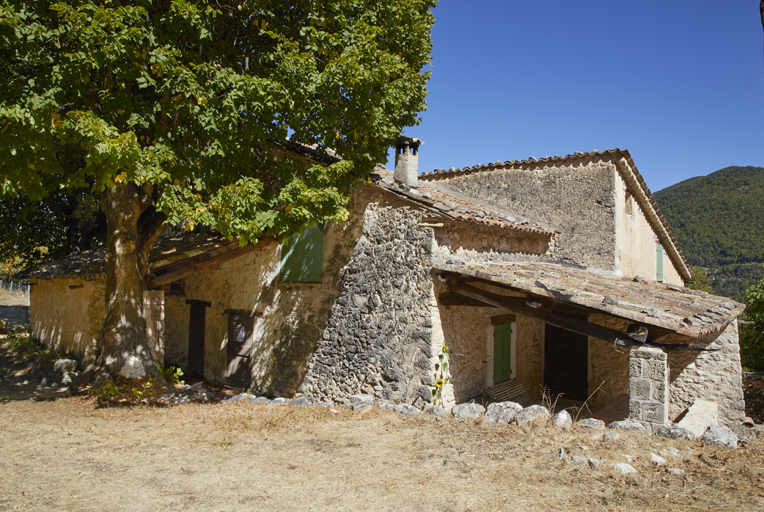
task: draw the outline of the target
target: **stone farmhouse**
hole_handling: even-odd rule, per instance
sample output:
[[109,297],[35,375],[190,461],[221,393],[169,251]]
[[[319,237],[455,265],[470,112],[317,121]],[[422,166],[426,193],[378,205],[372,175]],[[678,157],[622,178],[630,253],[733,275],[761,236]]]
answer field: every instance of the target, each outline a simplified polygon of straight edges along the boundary
[[[177,365],[206,379],[272,396],[306,395],[337,402],[359,393],[424,408],[433,401],[434,367],[444,345],[450,347],[450,381],[444,393],[447,408],[475,397],[536,401],[545,390],[573,401],[589,400],[588,405],[610,419],[633,418],[655,426],[678,419],[698,399],[715,402],[722,425],[743,421],[744,409],[736,318],[745,306],[682,286],[691,276],[687,262],[628,151],[618,149],[436,171],[419,175],[417,165],[420,140],[401,136],[397,144],[395,172],[379,167],[352,194],[349,220],[309,229],[283,247],[271,238],[243,247],[214,233],[164,234],[152,253],[144,303],[153,353],[164,365]],[[31,325],[34,336],[86,360],[92,359],[104,305],[104,252],[91,251],[39,267],[31,273]]]

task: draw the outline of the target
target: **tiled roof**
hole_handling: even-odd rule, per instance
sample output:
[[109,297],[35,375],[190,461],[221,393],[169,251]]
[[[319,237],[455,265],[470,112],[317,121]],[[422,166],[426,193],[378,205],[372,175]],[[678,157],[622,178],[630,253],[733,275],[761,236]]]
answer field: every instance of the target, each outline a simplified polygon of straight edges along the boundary
[[528,169],[541,168],[549,166],[570,165],[603,158],[611,159],[616,165],[619,172],[645,213],[647,219],[653,228],[662,244],[683,278],[688,281],[692,277],[689,265],[679,246],[677,241],[658,205],[637,168],[628,150],[615,148],[603,151],[578,152],[564,156],[545,157],[538,159],[532,157],[521,161],[516,160],[469,166],[460,169],[454,168],[447,170],[436,169],[432,172],[424,173],[419,176],[420,182],[437,181],[475,173],[497,170],[516,169]]
[[503,213],[494,208],[489,208],[458,196],[420,182],[418,188],[411,188],[394,180],[393,172],[378,165],[370,176],[373,184],[387,191],[438,211],[439,214],[453,219],[485,225],[500,227],[538,234],[552,235],[552,232],[535,225],[524,219],[518,219],[507,213]]
[[512,263],[460,263],[451,261],[444,263],[434,262],[433,267],[437,269],[471,276],[510,287],[515,290],[558,301],[578,305],[639,323],[658,327],[694,338],[701,338],[721,332],[727,325],[744,311],[745,306],[732,300],[685,288],[668,285],[654,281],[638,281],[617,277],[610,277],[590,272],[584,269],[556,263],[538,262]]
[[[234,243],[214,232],[205,231],[193,233],[175,232],[162,235],[155,244],[149,259],[151,268],[155,269],[183,259],[192,257],[215,248]],[[106,276],[105,253],[105,248],[98,248],[73,254],[63,259],[42,264],[20,274],[19,277],[40,279],[65,278],[100,279]]]

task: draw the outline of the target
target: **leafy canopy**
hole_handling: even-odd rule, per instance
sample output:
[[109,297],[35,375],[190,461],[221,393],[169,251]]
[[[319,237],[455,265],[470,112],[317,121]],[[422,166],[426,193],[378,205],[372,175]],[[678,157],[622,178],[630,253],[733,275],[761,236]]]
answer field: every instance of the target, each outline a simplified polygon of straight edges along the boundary
[[[58,189],[87,189],[97,195],[116,184],[152,184],[157,207],[173,223],[187,218],[190,224],[213,225],[226,236],[241,235],[243,244],[263,233],[283,236],[326,219],[345,219],[347,195],[353,184],[377,163],[386,161],[386,151],[404,126],[416,124],[425,104],[427,73],[419,71],[430,61],[432,13],[436,0],[347,0],[297,1],[256,0],[232,4],[198,1],[58,1],[0,1],[0,155],[0,192],[7,197],[39,200]],[[323,150],[332,148],[343,159],[328,166],[313,165],[274,142],[290,138]],[[80,166],[65,165],[61,157],[61,147],[74,147],[83,152]]]
[[750,287],[746,292],[746,306],[745,317],[748,323],[741,325],[740,330],[741,360],[744,366],[761,372],[764,371],[764,278],[762,280]]

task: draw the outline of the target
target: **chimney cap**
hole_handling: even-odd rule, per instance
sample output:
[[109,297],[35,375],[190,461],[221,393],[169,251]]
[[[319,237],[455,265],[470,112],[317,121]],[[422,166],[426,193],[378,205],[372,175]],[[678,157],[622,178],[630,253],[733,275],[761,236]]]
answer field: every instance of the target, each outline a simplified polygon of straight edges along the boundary
[[396,147],[404,145],[417,145],[415,146],[423,145],[425,142],[420,139],[401,135],[397,138],[396,143]]

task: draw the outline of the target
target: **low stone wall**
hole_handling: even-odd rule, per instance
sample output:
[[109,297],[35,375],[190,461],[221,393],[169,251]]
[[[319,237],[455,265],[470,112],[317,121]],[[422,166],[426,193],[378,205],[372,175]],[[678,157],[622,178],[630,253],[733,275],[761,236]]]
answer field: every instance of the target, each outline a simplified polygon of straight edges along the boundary
[[307,373],[300,390],[321,399],[337,400],[359,393],[368,393],[380,398],[422,406],[432,400],[431,389],[434,358],[430,304],[435,299],[429,263],[434,244],[433,229],[418,226],[423,214],[404,208],[377,207],[371,204],[364,213],[362,235],[358,241],[350,261],[341,273],[339,284],[340,294],[332,308],[330,317],[306,366]]
[[708,348],[721,350],[704,352],[673,352],[669,354],[670,380],[669,390],[670,394],[669,418],[673,420],[693,404],[696,399],[701,398],[718,402],[719,422],[727,426],[742,422],[745,417],[745,407],[742,383],[742,370],[739,351],[738,326],[736,319],[715,339],[708,344]]
[[99,280],[65,279],[48,279],[44,280],[34,280],[30,297],[30,323],[31,335],[48,346],[65,351],[82,361],[95,357],[98,333],[102,329],[105,304],[105,281]]

